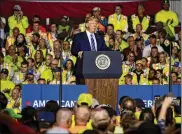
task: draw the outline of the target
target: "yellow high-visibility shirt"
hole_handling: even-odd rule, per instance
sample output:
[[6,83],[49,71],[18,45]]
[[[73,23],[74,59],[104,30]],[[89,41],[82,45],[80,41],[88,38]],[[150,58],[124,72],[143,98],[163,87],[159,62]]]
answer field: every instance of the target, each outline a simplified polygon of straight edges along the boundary
[[158,12],[155,16],[155,22],[159,22],[160,21],[164,23],[164,26],[169,18],[170,19],[173,20],[172,24],[171,24],[167,25],[170,27],[169,28],[175,37],[175,32],[174,27],[178,26],[179,21],[178,20],[177,14],[174,12],[170,10],[168,11],[162,10]]
[[70,27],[69,25],[68,25],[64,27],[61,25],[58,26],[58,30],[59,32],[63,32],[64,28],[65,29],[67,33]]
[[13,29],[16,27],[19,28],[20,33],[24,34],[25,36],[26,32],[26,27],[27,29],[29,25],[28,20],[26,16],[23,16],[21,20],[18,22],[15,17],[14,14],[12,17],[11,15],[8,19],[8,23],[10,30],[10,35],[9,33],[10,37],[13,33]]
[[117,30],[121,30],[127,32],[128,32],[128,20],[127,22],[128,19],[126,18],[128,17],[122,14],[119,15],[121,16],[117,16],[117,14],[115,13],[111,15],[110,15],[108,19],[108,24],[113,24],[114,25],[114,29],[115,33]]
[[0,84],[1,82],[0,87],[0,88],[2,92],[6,90],[4,89],[10,89],[10,93],[5,93],[5,94],[8,99],[11,95],[11,93],[15,86],[14,82],[7,80],[0,80]]
[[129,46],[128,43],[123,40],[122,40],[119,46],[119,49],[122,53],[123,50]]
[[132,24],[134,31],[136,31],[136,25],[139,24],[141,24],[143,29],[142,31],[145,32],[149,26],[150,20],[150,16],[147,15],[143,17],[143,19],[141,23],[140,23],[139,18],[139,17],[134,14],[134,15],[131,16]]
[[20,104],[20,106],[16,108],[13,108],[15,101],[12,97],[11,98],[10,97],[6,108],[13,109],[13,110],[16,114],[21,113],[22,101],[21,97],[18,102],[16,102]]

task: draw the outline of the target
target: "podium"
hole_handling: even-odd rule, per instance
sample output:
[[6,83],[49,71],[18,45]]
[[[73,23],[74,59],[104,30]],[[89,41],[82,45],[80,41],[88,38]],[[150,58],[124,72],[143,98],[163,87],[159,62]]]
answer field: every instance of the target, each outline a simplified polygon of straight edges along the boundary
[[109,104],[114,108],[116,108],[117,101],[118,95],[118,87],[119,79],[122,73],[122,69],[121,67],[122,63],[121,58],[121,53],[118,51],[99,51],[95,52],[91,51],[84,51],[82,61],[83,59],[82,66],[82,74],[85,80],[85,83],[88,87],[88,91],[94,98],[98,100],[100,104]]

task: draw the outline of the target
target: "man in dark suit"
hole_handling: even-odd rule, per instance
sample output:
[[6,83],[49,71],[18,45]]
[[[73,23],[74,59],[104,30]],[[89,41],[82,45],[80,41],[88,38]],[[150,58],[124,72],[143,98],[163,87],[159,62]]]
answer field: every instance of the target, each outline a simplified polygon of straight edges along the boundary
[[74,36],[73,42],[71,50],[72,55],[76,56],[77,57],[76,68],[76,72],[77,84],[84,84],[83,80],[82,71],[82,62],[81,58],[82,58],[83,51],[106,51],[110,49],[108,48],[107,48],[103,37],[99,36],[100,35],[96,33],[98,21],[98,19],[93,16],[87,18],[86,23],[86,31],[84,32],[82,32]]

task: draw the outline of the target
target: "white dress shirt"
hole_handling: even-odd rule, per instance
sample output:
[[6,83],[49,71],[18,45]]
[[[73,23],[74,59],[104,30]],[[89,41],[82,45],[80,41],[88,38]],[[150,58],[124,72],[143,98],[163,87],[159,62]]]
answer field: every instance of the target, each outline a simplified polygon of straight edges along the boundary
[[[147,57],[150,56],[151,52],[151,50],[152,46],[150,45],[147,46],[146,45],[143,51],[143,57]],[[162,47],[160,45],[156,45],[157,49],[158,47],[158,52],[163,52],[164,51]]]
[[96,38],[94,33],[90,33],[90,32],[86,30],[86,33],[88,37],[90,44],[91,49],[92,48],[91,43],[91,34],[93,34],[93,38],[95,43],[95,48],[97,52],[97,45]]

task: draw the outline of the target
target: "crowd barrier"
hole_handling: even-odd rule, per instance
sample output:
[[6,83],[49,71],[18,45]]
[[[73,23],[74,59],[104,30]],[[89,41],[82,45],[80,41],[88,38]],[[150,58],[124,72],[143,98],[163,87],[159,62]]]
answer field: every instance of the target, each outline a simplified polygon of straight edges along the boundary
[[[36,108],[39,107],[44,107],[46,102],[50,100],[54,100],[58,102],[59,104],[60,86],[58,85],[23,85],[22,92],[22,108],[26,106],[32,106]],[[162,96],[168,93],[168,85],[156,86],[158,85],[148,86],[132,86],[122,85],[124,86],[119,86],[118,97],[118,101],[121,96],[126,96],[124,95],[130,96],[133,98],[142,98],[145,103],[146,107],[151,107],[153,102],[154,96],[158,95]],[[88,93],[87,86],[83,85],[65,85],[63,86],[62,87],[62,106],[65,107],[73,107],[80,93]],[[172,91],[175,95],[176,97],[181,96],[181,86],[179,85],[176,85],[172,86]]]

